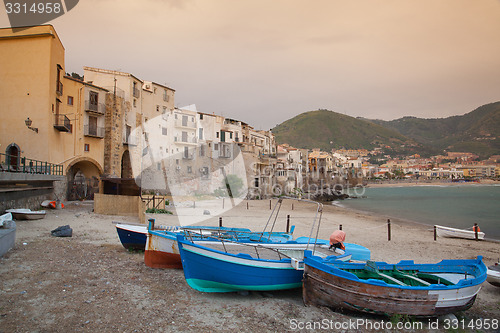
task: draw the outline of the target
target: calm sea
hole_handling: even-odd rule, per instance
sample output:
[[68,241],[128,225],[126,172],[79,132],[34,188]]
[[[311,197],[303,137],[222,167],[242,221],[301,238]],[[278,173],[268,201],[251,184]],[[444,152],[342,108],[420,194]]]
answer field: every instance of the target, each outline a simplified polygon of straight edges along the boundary
[[481,231],[485,232],[487,238],[500,240],[500,186],[492,185],[476,185],[424,186],[373,188],[357,189],[355,194],[351,189],[350,194],[364,197],[356,199],[350,199],[338,202],[336,204],[349,208],[376,213],[390,217],[400,218],[430,225],[435,224],[465,229],[472,227],[475,222],[479,224]]

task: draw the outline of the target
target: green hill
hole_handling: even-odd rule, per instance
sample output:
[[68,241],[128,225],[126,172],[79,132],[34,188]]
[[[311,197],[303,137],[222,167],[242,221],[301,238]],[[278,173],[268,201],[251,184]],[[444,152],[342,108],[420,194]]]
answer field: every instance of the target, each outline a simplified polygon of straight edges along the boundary
[[382,126],[369,121],[352,117],[327,110],[317,110],[303,113],[276,126],[272,131],[276,138],[276,140],[279,144],[286,143],[298,148],[320,148],[323,150],[328,151],[334,148],[344,148],[348,149],[367,148],[367,149],[377,147],[381,144],[388,145],[392,147],[398,147],[412,141],[393,129],[386,128]]
[[494,155],[500,155],[500,101],[482,106],[471,112],[461,116],[454,116],[446,118],[426,119],[411,117],[405,117],[391,121],[373,120],[352,117],[327,110],[321,110],[306,112],[286,121],[272,129],[278,143],[287,143],[298,148],[320,148],[326,151],[336,148],[356,149],[360,148],[371,149],[382,145],[392,147],[384,150],[392,155],[401,155],[418,153],[424,156],[443,153],[443,151],[472,152],[484,158]]
[[375,123],[398,132],[423,144],[429,145],[437,149],[442,150],[464,152],[471,152],[477,154],[483,158],[495,155],[500,154],[500,101],[482,106],[471,112],[461,116],[454,116],[446,118],[428,119],[424,119],[413,117],[405,117],[391,121],[371,120]]

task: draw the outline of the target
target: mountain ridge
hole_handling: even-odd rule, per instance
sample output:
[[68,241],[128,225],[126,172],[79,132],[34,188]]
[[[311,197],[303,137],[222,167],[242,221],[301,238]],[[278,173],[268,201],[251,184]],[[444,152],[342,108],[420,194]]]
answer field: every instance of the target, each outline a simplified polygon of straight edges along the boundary
[[436,154],[445,151],[473,152],[483,158],[493,155],[500,154],[500,101],[481,106],[470,112],[460,116],[452,116],[444,118],[422,118],[407,116],[390,121],[362,118],[356,118],[325,109],[304,112],[276,126],[272,130],[279,144],[286,143],[298,148],[318,148],[329,151],[333,148],[359,149],[361,148],[372,149],[376,147],[384,147],[394,154],[407,154],[420,153],[424,155]]

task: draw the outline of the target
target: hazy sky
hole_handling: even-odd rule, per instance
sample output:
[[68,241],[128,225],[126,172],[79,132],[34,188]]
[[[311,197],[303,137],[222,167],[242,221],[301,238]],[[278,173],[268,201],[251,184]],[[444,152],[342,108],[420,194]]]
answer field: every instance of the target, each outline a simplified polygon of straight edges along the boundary
[[[66,71],[83,74],[83,65],[129,72],[140,78],[165,84],[176,90],[176,107],[195,103],[199,111],[218,114],[245,121],[258,128],[267,129],[302,112],[323,108],[355,116],[390,120],[407,115],[434,118],[467,113],[481,105],[500,100],[500,0],[202,0],[82,0],[73,10],[50,23],[54,25],[66,49]],[[2,27],[8,27],[7,15],[2,11],[0,21]]]

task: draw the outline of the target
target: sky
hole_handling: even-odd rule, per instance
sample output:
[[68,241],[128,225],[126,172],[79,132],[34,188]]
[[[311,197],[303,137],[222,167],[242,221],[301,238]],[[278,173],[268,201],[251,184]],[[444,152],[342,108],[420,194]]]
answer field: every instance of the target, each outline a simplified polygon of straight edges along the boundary
[[[174,104],[179,107],[195,103],[198,110],[244,121],[258,129],[268,129],[303,112],[320,109],[326,109],[356,117],[390,120],[406,116],[437,118],[465,114],[484,104],[500,101],[500,0],[204,0],[80,0],[77,6],[64,15],[50,22],[55,28],[66,50],[66,71],[83,74],[83,65],[128,72],[142,79],[166,85],[176,90]],[[9,27],[5,11],[0,11],[0,27]]]

